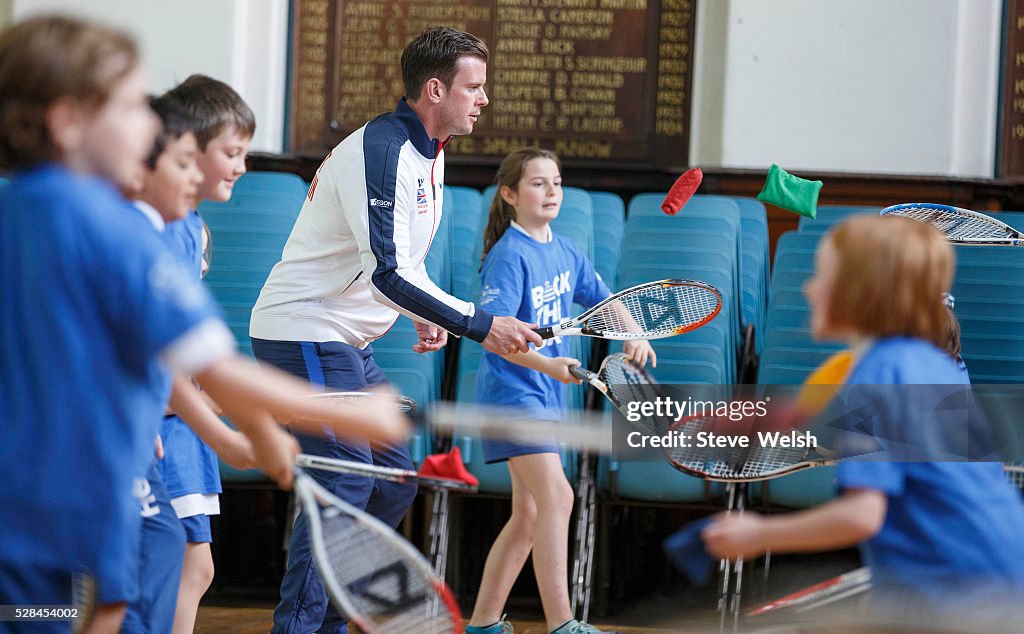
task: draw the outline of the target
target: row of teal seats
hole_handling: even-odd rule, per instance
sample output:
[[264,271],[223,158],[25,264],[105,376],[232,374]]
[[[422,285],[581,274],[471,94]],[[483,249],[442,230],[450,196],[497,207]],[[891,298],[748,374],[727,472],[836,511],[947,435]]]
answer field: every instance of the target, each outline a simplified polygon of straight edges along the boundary
[[[1024,357],[1018,354],[1021,344],[1021,321],[1024,317],[1019,300],[1024,281],[1019,272],[1024,261],[1024,253],[1020,249],[985,246],[956,245],[955,249],[957,261],[952,293],[956,299],[955,313],[961,323],[962,354],[973,383],[1020,383],[1024,372]],[[813,259],[806,256],[809,250],[812,255],[818,241],[810,237],[790,241],[784,235],[785,245],[781,239],[779,252],[772,292],[798,292],[803,279],[813,266]],[[867,213],[878,214],[877,207],[832,208],[813,222],[802,223],[800,232],[818,235],[827,231],[830,226],[852,214]],[[1024,212],[995,212],[992,216],[1012,226],[1024,227]],[[790,309],[803,298],[781,303]]]
[[[620,288],[663,277],[687,277],[704,279],[723,289],[725,304],[723,316],[710,325],[690,335],[656,343],[665,371],[673,369],[678,376],[667,376],[665,380],[727,384],[735,381],[735,358],[738,347],[740,319],[736,299],[740,282],[740,209],[735,201],[716,197],[695,197],[681,218],[668,218],[659,209],[665,193],[637,196],[631,203],[629,219],[639,219],[649,215],[651,224],[662,224],[648,236],[621,231],[622,208],[614,195],[589,193],[579,189],[565,188],[562,210],[552,229],[570,238],[587,254],[603,249],[601,258],[594,258],[603,277],[617,281]],[[756,265],[750,268],[758,273],[750,296],[762,297],[767,284],[767,225],[763,207],[754,200],[744,217],[757,231],[744,232],[755,235],[757,248],[751,255]],[[472,209],[458,209],[454,227],[482,227],[496,188],[484,190],[479,208],[481,218],[474,223],[471,219]],[[472,365],[470,355],[460,351],[457,383],[459,395],[466,395]],[[460,283],[456,274],[453,278],[453,289],[461,289],[471,298],[476,290],[476,274]],[[479,251],[467,247],[463,241],[452,242],[468,256],[468,269],[473,270],[479,261]],[[717,240],[710,247],[707,240],[699,241],[702,232],[711,232]],[[665,238],[663,253],[651,249],[651,243]],[[642,245],[635,256],[625,257],[631,245]],[[446,191],[446,206],[458,189],[449,187]],[[624,255],[615,267],[615,255],[619,250]],[[698,218],[707,222],[689,230]],[[453,254],[453,265],[458,266],[459,254]],[[681,235],[690,242],[680,243],[676,235]],[[681,353],[675,363],[673,352]],[[725,233],[713,233],[725,227]]]
[[[739,305],[742,259],[740,207],[735,200],[716,196],[694,196],[678,215],[670,217],[661,210],[664,192],[636,195],[629,203],[621,257],[619,265],[622,286],[626,287],[655,279],[676,278],[701,280],[714,286],[722,293],[722,310],[713,321],[695,331],[652,342],[658,356],[658,367],[650,370],[661,384],[702,384],[725,386],[735,383],[741,324]],[[721,494],[721,487],[676,471],[664,460],[619,460],[603,456],[598,462],[597,482],[613,501],[624,503],[684,503],[699,502]]]

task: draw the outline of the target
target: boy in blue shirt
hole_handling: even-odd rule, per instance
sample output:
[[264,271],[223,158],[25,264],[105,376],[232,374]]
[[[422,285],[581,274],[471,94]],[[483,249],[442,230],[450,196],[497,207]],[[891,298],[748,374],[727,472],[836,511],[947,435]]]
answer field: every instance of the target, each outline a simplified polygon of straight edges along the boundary
[[[163,95],[161,99],[174,102],[188,120],[198,144],[196,162],[202,176],[192,208],[182,220],[168,224],[168,236],[187,261],[192,273],[197,279],[202,277],[204,224],[196,207],[201,201],[225,202],[230,199],[234,184],[246,171],[245,159],[256,125],[253,113],[241,97],[227,84],[203,75],[193,75]],[[219,495],[222,490],[217,456],[212,448],[178,417],[171,415],[165,420],[160,433],[168,453],[161,467],[175,509],[185,528],[187,542],[174,633],[185,634],[193,630],[199,603],[214,578],[214,564],[210,545],[212,541],[210,516],[220,514]]]
[[[176,514],[162,479],[159,460],[153,463],[146,477],[138,482],[143,493],[143,535],[140,583],[140,599],[130,605],[122,629],[127,632],[170,631],[176,619],[176,608],[186,545],[186,532]],[[166,226],[187,216],[195,206],[199,186],[204,180],[196,161],[198,148],[190,119],[175,100],[166,98],[150,99],[151,107],[161,120],[162,126],[135,188],[129,194],[137,208],[163,237]],[[224,424],[211,409],[187,377],[177,377],[171,395],[172,409],[232,466],[241,469],[253,468],[255,464],[252,445],[244,435]],[[167,372],[159,387],[161,396],[166,396],[171,388],[172,376]],[[158,451],[157,459],[168,460],[164,451]]]
[[[118,31],[68,17],[40,15],[0,32],[0,170],[11,170],[12,180],[0,203],[0,331],[0,482],[0,605],[69,605],[79,598],[80,614],[89,614],[86,631],[117,631],[127,602],[137,599],[140,510],[131,485],[151,465],[158,420],[166,404],[157,391],[161,365],[196,376],[252,440],[259,465],[284,486],[290,486],[296,445],[274,420],[317,420],[338,430],[392,442],[405,430],[402,420],[384,403],[369,417],[357,408],[320,407],[302,396],[306,388],[286,375],[260,371],[234,353],[234,342],[211,298],[198,283],[190,280],[142,215],[130,208],[115,186],[128,186],[151,147],[157,124],[147,102],[135,41]],[[70,622],[32,622],[31,631],[70,631]],[[0,629],[15,630],[16,623],[3,623]]]

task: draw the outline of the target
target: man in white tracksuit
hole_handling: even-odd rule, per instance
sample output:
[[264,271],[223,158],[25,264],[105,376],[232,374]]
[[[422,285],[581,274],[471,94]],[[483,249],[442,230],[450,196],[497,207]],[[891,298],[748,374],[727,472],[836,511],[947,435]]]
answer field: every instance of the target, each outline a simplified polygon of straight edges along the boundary
[[[402,313],[414,320],[419,341],[413,348],[420,353],[439,350],[446,344],[448,332],[480,341],[485,349],[501,354],[528,351],[528,342],[541,343],[531,326],[512,317],[494,316],[439,289],[428,277],[423,262],[440,221],[443,201],[444,145],[454,135],[469,134],[488,100],[484,91],[488,50],[478,38],[454,29],[441,27],[424,30],[403,51],[402,66],[406,95],[393,112],[380,116],[347,137],[329,153],[318,170],[281,258],[269,277],[253,310],[250,333],[256,357],[332,390],[358,390],[387,380],[373,359],[371,343],[386,332]],[[288,566],[274,618],[274,632],[348,632],[343,618],[331,607],[311,561],[304,515],[299,517],[293,531]],[[315,475],[336,495],[396,527],[415,496],[416,487],[324,472]],[[414,468],[405,447],[376,447],[334,439],[299,435],[300,445],[309,453],[400,468]]]

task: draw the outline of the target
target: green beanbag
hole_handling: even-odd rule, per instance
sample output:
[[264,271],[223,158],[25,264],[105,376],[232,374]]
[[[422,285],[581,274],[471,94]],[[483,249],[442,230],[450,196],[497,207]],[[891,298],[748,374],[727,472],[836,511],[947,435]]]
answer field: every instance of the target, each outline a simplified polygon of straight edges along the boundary
[[773,164],[768,173],[764,187],[756,197],[759,201],[777,206],[812,219],[816,217],[818,196],[823,185],[822,181],[812,181],[800,178],[788,173],[777,165]]

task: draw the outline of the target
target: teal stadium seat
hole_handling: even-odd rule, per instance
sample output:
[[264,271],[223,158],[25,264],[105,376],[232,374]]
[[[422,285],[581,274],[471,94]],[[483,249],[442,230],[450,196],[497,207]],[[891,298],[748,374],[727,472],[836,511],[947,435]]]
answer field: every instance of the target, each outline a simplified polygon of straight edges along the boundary
[[741,232],[741,267],[742,275],[740,284],[741,292],[740,303],[742,324],[754,324],[756,336],[756,353],[760,354],[763,347],[763,337],[767,308],[767,302],[770,277],[770,243],[766,213],[764,204],[752,198],[737,197],[733,198],[740,208]]
[[483,231],[486,224],[488,202],[484,202],[479,191],[471,187],[445,187],[444,202],[445,214],[450,216],[450,284],[451,294],[463,300],[470,300],[473,280],[478,278],[481,259]]
[[[699,231],[717,232],[725,237],[732,246],[731,287],[731,310],[728,314],[734,327],[733,347],[738,353],[741,329],[739,302],[741,297],[742,256],[740,208],[737,202],[728,197],[694,195],[681,213],[673,217],[665,215],[660,209],[665,193],[638,194],[629,202],[624,241],[624,250],[634,254],[648,246],[662,245],[675,248],[679,254],[700,246],[685,242],[686,236],[696,236]],[[728,255],[729,247],[719,247],[723,255]],[[697,275],[682,275],[674,276],[700,279]],[[672,262],[666,260],[667,267]],[[660,278],[669,277],[661,274]]]
[[[658,367],[651,372],[663,384],[706,384],[712,389],[728,391],[736,376],[736,355],[739,337],[739,312],[736,305],[739,283],[739,211],[735,201],[716,197],[699,199],[692,215],[688,204],[683,214],[671,218],[662,213],[660,205],[665,195],[661,194],[639,194],[629,202],[619,265],[619,286],[624,288],[652,280],[668,278],[686,278],[702,280],[716,286],[723,295],[723,310],[716,319],[696,331],[651,342],[658,355]],[[617,460],[601,459],[598,466],[598,482],[616,501],[648,503],[697,503],[721,492],[721,487],[678,472],[664,461]],[[612,351],[619,349],[620,344],[613,344]]]
[[962,355],[973,383],[1013,384],[1024,383],[1024,357],[1020,353],[1021,343],[1024,339],[1024,278],[1019,274],[1024,268],[1024,250],[1017,248],[982,247],[958,245],[954,247],[957,259],[952,292],[955,298],[955,312],[961,324]]
[[[284,245],[305,199],[307,186],[300,177],[293,174],[269,172],[248,172],[236,182],[231,200],[225,203],[203,202],[198,208],[213,237],[213,258],[210,271],[205,282],[225,312],[227,322],[243,352],[252,355],[248,332],[251,310],[271,269],[280,259]],[[221,463],[221,473],[224,483],[265,485],[268,479],[258,470],[239,471]]]
[[280,260],[283,248],[306,197],[307,189],[302,179],[294,174],[265,172],[248,172],[236,183],[231,200],[223,203],[205,201],[199,205],[199,212],[210,229],[213,239],[213,258],[210,271],[205,281],[225,312],[227,323],[238,341],[240,349],[251,356],[251,346],[248,333],[251,310],[273,266]]
[[[811,372],[842,346],[834,342],[816,342],[811,339],[809,322],[810,311],[802,292],[802,286],[812,274],[815,250],[822,233],[787,232],[778,240],[758,377],[758,384],[771,387],[772,393],[779,393],[778,386],[792,385],[794,393]],[[789,475],[763,483],[760,494],[771,504],[796,508],[813,506],[833,498],[835,494],[833,484],[834,470],[831,466],[814,469]]]
[[589,192],[593,209],[594,239],[594,266],[610,289],[618,290],[618,267],[621,254],[625,222],[625,204],[619,195],[607,192]]
[[853,215],[864,214],[871,214],[878,215],[881,207],[865,206],[820,205],[817,209],[816,217],[812,219],[801,215],[798,222],[798,230],[820,233],[824,233],[833,225]]

